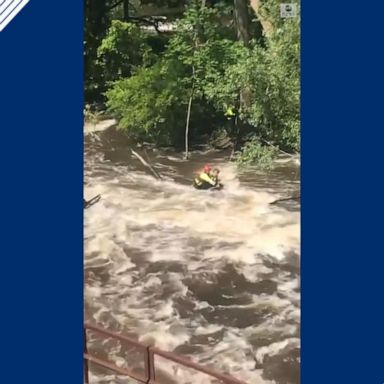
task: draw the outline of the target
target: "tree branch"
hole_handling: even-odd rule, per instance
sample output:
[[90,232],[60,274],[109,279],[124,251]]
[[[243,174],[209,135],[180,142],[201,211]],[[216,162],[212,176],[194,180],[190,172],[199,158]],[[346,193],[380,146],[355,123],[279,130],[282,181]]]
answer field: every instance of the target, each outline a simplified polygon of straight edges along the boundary
[[163,32],[159,30],[159,26],[160,20],[155,19],[151,18],[150,19],[143,17],[134,17],[129,16],[128,19],[129,20],[130,20],[143,23],[154,27],[157,33],[161,33]]
[[278,151],[291,157],[293,157],[298,154],[297,153],[291,154],[282,150],[278,147],[274,145],[268,141],[262,138],[260,138],[261,141],[270,146],[278,150]]
[[263,16],[262,7],[262,0],[250,0],[250,5],[253,9],[259,21],[263,28],[264,33],[267,38],[270,37],[273,31],[273,26],[271,20],[269,20],[264,14]]
[[279,202],[294,200],[300,200],[301,196],[294,196],[296,197],[291,196],[293,197],[285,198],[278,199],[268,204],[273,205]]
[[162,180],[162,178],[160,174],[146,161],[141,157],[138,153],[131,149],[131,153],[145,166],[150,169],[150,170],[155,177],[156,178],[160,180]]
[[119,5],[123,3],[124,1],[125,0],[120,0],[118,1],[114,4],[108,7],[105,7],[104,10],[106,12],[108,12],[115,8]]

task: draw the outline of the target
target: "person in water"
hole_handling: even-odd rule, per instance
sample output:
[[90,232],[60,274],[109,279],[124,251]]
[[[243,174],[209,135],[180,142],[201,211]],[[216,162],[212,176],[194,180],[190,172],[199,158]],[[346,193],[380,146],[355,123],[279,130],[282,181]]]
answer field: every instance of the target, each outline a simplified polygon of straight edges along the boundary
[[220,183],[219,182],[219,178],[220,170],[218,168],[214,168],[209,174],[212,180],[215,181],[217,187]]
[[209,189],[220,186],[219,181],[219,175],[220,171],[217,168],[213,169],[208,165],[205,165],[202,171],[198,174],[194,180],[193,184],[196,189],[202,189],[204,190]]

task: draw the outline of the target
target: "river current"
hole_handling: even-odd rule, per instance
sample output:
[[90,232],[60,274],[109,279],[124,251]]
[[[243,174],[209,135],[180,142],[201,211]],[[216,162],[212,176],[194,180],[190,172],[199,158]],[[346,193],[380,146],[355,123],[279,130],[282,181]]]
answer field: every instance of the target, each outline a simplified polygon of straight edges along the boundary
[[[121,134],[110,127],[107,131],[85,135],[85,199],[101,193],[101,201],[84,211],[84,242],[85,316],[86,320],[165,350],[175,352],[251,384],[299,384],[300,354],[300,206],[294,201],[273,205],[269,204],[277,198],[300,194],[300,167],[297,159],[280,157],[271,171],[239,170],[228,160],[228,153],[221,151],[194,150],[188,162],[172,149],[136,148]],[[206,162],[219,167],[225,188],[218,192],[195,191],[191,186],[192,175]],[[166,378],[168,374],[175,383],[211,383],[206,376],[178,368],[164,361],[158,364]],[[127,364],[122,345],[103,344],[95,338],[90,340],[90,348],[107,354],[110,360],[121,366]],[[91,383],[123,383],[122,379],[102,370],[92,369]],[[132,147],[150,162],[164,178],[159,181],[130,153]]]

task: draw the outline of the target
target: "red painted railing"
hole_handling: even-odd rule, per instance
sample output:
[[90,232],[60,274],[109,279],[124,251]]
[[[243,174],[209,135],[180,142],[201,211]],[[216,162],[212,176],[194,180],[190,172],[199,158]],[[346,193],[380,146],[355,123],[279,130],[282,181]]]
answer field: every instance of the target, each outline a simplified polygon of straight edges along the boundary
[[[122,335],[104,329],[97,326],[86,323],[84,326],[84,380],[85,384],[91,384],[89,380],[89,362],[97,365],[120,375],[128,377],[135,380],[140,383],[147,384],[168,384],[165,382],[156,381],[155,355],[159,356],[169,361],[179,364],[179,365],[205,374],[220,381],[225,384],[246,384],[228,375],[219,373],[209,368],[200,365],[179,356],[173,353],[165,352],[153,347],[150,347]],[[143,354],[144,370],[143,374],[138,373],[130,369],[118,367],[117,365],[109,361],[88,353],[87,342],[87,330],[107,338],[119,341],[123,344],[137,348]]]

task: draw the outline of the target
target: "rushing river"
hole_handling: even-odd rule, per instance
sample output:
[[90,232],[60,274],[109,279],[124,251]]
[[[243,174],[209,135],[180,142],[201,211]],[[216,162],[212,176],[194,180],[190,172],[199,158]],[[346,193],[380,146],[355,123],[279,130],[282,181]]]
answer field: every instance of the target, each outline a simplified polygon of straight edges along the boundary
[[[300,359],[300,207],[294,202],[270,205],[275,199],[299,193],[299,165],[291,159],[279,159],[272,172],[250,171],[240,173],[227,161],[228,153],[195,151],[189,161],[184,161],[181,155],[169,150],[135,150],[147,157],[164,179],[159,181],[131,154],[129,141],[113,129],[85,136],[85,199],[101,193],[101,201],[84,211],[85,233],[85,316],[88,321],[122,333],[164,350],[178,353],[249,383],[299,384]],[[194,190],[190,183],[193,173],[207,162],[220,168],[225,190],[215,193]],[[159,365],[176,383],[210,383],[206,376],[198,376],[165,363]],[[124,383],[121,379],[101,370],[92,370],[91,383]],[[108,358],[123,367],[121,345],[111,345]],[[95,339],[89,343],[96,351],[108,348]]]

